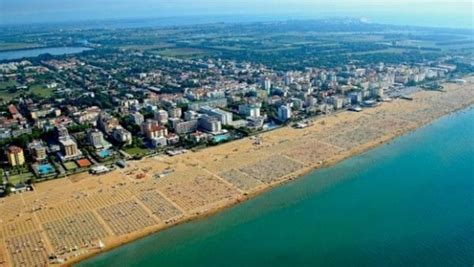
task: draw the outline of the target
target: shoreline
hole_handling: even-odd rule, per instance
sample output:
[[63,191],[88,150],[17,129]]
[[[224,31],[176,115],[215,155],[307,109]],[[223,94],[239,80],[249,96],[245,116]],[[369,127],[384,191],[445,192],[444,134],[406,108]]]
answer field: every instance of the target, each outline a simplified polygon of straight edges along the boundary
[[84,261],[109,252],[122,246],[127,245],[145,238],[149,237],[162,231],[165,231],[173,227],[194,221],[207,219],[222,211],[226,210],[252,199],[278,187],[284,185],[318,170],[332,167],[346,160],[363,154],[371,150],[379,147],[383,145],[387,145],[396,139],[415,132],[434,123],[439,120],[451,115],[467,110],[474,109],[474,104],[469,105],[437,118],[429,122],[404,133],[395,136],[386,140],[363,149],[339,160],[334,160],[333,162],[329,162],[325,165],[300,172],[302,174],[295,174],[295,177],[291,177],[282,181],[263,188],[246,196],[241,200],[226,204],[207,213],[187,218],[182,221],[179,221],[166,227],[155,230],[136,237],[136,238],[124,242],[116,246],[112,246],[92,254],[86,255],[82,258],[75,259],[62,266],[75,266]]
[[[474,104],[469,104],[438,117],[416,126],[408,130],[392,136],[384,136],[379,140],[363,145],[334,158],[330,159],[325,163],[321,165],[316,164],[291,174],[287,177],[282,178],[282,180],[271,184],[256,191],[251,194],[247,195],[242,199],[229,203],[203,214],[198,215],[194,217],[190,217],[164,228],[160,228],[143,235],[137,236],[133,239],[116,246],[112,246],[93,254],[86,255],[82,258],[77,258],[64,266],[73,266],[83,261],[113,250],[121,246],[126,245],[138,240],[146,238],[161,231],[163,231],[175,226],[187,223],[192,221],[205,219],[214,215],[226,209],[231,208],[239,204],[254,198],[282,185],[289,183],[293,181],[320,169],[328,168],[348,159],[365,153],[380,146],[389,144],[391,141],[417,131],[418,130],[435,122],[436,121],[467,109],[473,108]],[[316,118],[315,121],[322,119],[320,118]],[[334,116],[332,114],[328,116]]]
[[[129,169],[123,172],[119,170],[105,176],[93,177],[86,175],[76,175],[77,182],[73,182],[68,178],[38,184],[38,192],[13,198],[10,200],[24,206],[28,203],[33,205],[41,200],[51,202],[37,210],[26,210],[20,215],[5,219],[5,224],[8,220],[13,224],[29,216],[40,225],[19,234],[31,235],[35,233],[45,238],[47,250],[54,251],[55,233],[51,233],[46,225],[70,218],[77,213],[91,213],[99,219],[99,223],[104,229],[106,247],[102,249],[95,248],[77,251],[73,257],[67,259],[63,266],[70,266],[121,246],[191,220],[204,219],[232,206],[253,198],[274,188],[292,181],[316,170],[329,167],[347,159],[361,154],[401,136],[408,134],[443,117],[474,105],[474,92],[471,88],[474,81],[472,75],[468,84],[462,86],[450,84],[447,93],[422,91],[415,94],[415,101],[398,100],[358,113],[343,112],[322,118],[315,118],[312,126],[301,130],[285,127],[262,135],[263,145],[256,146],[248,138],[172,158],[158,157],[131,163]],[[120,235],[116,234],[115,226],[102,212],[107,209],[134,200],[153,220],[152,224]],[[153,206],[143,197],[153,193],[160,196],[161,202],[168,202],[179,212],[165,220],[153,211]],[[177,172],[157,180],[151,177],[139,182],[132,175],[140,168],[149,168],[153,171],[160,171],[175,167]],[[0,227],[0,257],[3,249],[6,266],[13,261],[2,241],[2,233]],[[237,172],[242,176],[226,178],[228,172]],[[87,198],[98,197],[101,203],[96,204]],[[271,172],[267,175],[260,174],[266,168]],[[7,206],[0,201],[0,212]],[[444,109],[437,108],[438,103],[445,104]],[[85,199],[78,197],[79,192],[86,195]],[[75,204],[78,211],[69,211]],[[58,194],[58,202],[53,198]],[[202,176],[206,178],[199,179],[195,176]],[[79,203],[87,204],[84,208]],[[117,226],[123,226],[127,221]],[[53,200],[48,199],[52,195]]]

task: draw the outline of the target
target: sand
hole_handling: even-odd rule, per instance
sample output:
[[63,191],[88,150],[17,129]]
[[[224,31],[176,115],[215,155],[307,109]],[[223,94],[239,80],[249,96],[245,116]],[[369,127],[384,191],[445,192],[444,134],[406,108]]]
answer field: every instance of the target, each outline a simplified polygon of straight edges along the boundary
[[[119,169],[102,176],[95,176],[84,174],[38,184],[35,191],[0,199],[0,266],[32,266],[55,265],[47,257],[54,254],[68,265],[90,256],[191,219],[212,214],[302,175],[312,170],[330,165],[379,145],[428,123],[444,115],[474,104],[474,77],[469,77],[465,85],[445,84],[445,92],[424,91],[413,94],[414,101],[398,100],[358,113],[343,112],[314,120],[310,126],[304,129],[283,128],[259,135],[260,142],[249,138],[173,157],[160,156],[131,163],[126,169]],[[106,248],[99,247],[102,242]]]

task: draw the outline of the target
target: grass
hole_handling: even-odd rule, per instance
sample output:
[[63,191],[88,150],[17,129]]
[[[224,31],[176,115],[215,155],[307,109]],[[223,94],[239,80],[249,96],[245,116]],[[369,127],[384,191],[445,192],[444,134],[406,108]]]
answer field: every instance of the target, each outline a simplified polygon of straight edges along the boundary
[[4,81],[0,82],[0,90],[6,90],[8,87],[17,86],[17,85],[16,81],[12,80],[7,80],[9,81]]
[[129,148],[125,148],[124,151],[128,154],[132,156],[140,155],[144,155],[149,153],[150,151],[149,149],[137,147],[131,147]]
[[400,54],[407,51],[405,50],[407,49],[399,48],[389,48],[385,49],[379,50],[374,50],[362,52],[357,52],[347,53],[345,54],[352,55],[366,55],[380,53],[387,53]]
[[154,52],[163,56],[172,57],[187,57],[204,55],[208,53],[207,51],[201,49],[189,48],[169,48],[171,49],[166,49],[158,51],[154,51]]
[[77,164],[71,161],[67,162],[66,162],[63,164],[67,171],[71,171],[76,169],[78,168]]
[[173,47],[175,46],[173,44],[163,43],[157,43],[159,44],[147,45],[127,45],[119,47],[121,49],[137,51],[143,51],[157,49],[161,49]]
[[45,98],[50,98],[53,94],[54,96],[55,89],[53,88],[47,88],[41,85],[34,85],[30,87],[30,92],[38,96]]
[[8,178],[10,183],[14,184],[14,185],[25,182],[35,176],[32,173],[28,172],[29,173],[24,173],[16,175],[11,176]]
[[16,81],[10,80],[8,81],[6,81],[0,82],[0,98],[6,101],[9,101],[14,98],[20,95],[21,92],[19,91],[12,93],[7,90],[8,87],[17,86],[17,85]]
[[3,51],[16,50],[25,49],[36,48],[41,46],[39,44],[31,43],[8,43],[0,42],[0,52]]

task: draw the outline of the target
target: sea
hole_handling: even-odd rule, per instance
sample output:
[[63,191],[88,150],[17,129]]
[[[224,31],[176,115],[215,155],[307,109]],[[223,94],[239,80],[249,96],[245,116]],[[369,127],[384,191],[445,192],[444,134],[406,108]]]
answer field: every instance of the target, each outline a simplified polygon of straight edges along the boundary
[[84,261],[77,265],[82,267],[99,266],[161,266],[165,267],[200,266],[245,266],[249,267],[308,266],[457,266],[473,267],[474,261],[474,109],[470,108],[441,118],[428,125],[360,155],[348,159],[334,166],[315,171],[297,180],[276,188],[257,197],[212,216],[180,225],[131,243]]

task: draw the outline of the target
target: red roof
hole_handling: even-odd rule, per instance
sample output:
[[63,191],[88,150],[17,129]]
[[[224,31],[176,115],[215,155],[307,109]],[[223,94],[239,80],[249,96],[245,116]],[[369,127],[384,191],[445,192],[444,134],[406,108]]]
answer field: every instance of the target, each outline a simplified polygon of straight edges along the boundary
[[14,145],[8,147],[8,151],[11,153],[20,153],[24,150],[23,149],[17,146],[12,146]]
[[9,109],[10,114],[15,115],[19,113],[19,112],[15,105],[12,104],[8,106],[8,111]]
[[84,158],[84,159],[77,160],[76,162],[80,168],[83,168],[91,166],[91,162],[87,159]]

